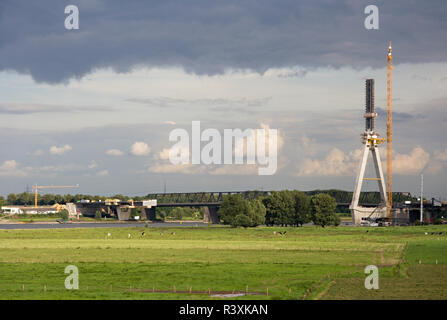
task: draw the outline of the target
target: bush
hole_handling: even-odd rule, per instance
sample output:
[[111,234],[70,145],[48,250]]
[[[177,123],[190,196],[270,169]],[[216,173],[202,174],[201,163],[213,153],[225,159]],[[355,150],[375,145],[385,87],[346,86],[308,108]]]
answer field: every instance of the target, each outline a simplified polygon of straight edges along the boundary
[[435,219],[434,218],[433,224],[438,225],[443,224],[443,220],[439,218]]
[[95,212],[95,219],[97,220],[101,220],[102,216],[102,214],[100,210],[99,210]]
[[157,210],[156,213],[160,220],[163,221],[164,221],[167,215],[165,211],[163,210]]
[[335,214],[334,220],[333,221],[333,225],[335,226],[339,226],[341,223],[341,219],[339,215]]
[[65,209],[64,209],[60,211],[60,214],[63,220],[68,220],[69,216],[69,212]]
[[234,219],[233,224],[231,225],[236,226],[241,226],[246,228],[251,226],[252,222],[250,218],[247,215],[243,214],[238,214]]
[[172,217],[177,220],[181,220],[183,216],[184,212],[183,208],[179,207],[177,207],[173,209],[170,215]]

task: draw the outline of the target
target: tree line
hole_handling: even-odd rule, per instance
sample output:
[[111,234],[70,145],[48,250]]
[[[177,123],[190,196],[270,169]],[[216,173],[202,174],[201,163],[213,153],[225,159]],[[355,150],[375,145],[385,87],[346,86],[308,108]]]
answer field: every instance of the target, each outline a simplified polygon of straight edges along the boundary
[[[62,195],[58,194],[38,194],[38,205],[52,205],[56,203],[63,204],[70,202],[77,202],[83,199],[88,200],[103,201],[109,198],[118,199],[125,201],[132,199],[136,201],[153,198],[153,194],[149,194],[145,196],[136,196],[132,197],[119,194],[108,196],[77,194],[73,195],[69,194]],[[0,195],[0,205],[34,205],[34,193],[25,192],[21,193],[14,193],[8,194],[6,198]],[[352,198],[352,192],[334,189],[327,190],[316,190],[303,192],[308,196],[311,196],[322,193],[327,194],[335,198],[337,203],[349,203]],[[193,194],[189,195],[170,195],[160,196],[159,203],[169,202],[190,202],[199,201],[198,196]],[[361,192],[360,203],[372,204],[380,202],[380,196],[379,192]],[[248,191],[243,193],[244,198],[249,199],[260,199],[265,197],[266,192],[260,191]],[[417,200],[409,194],[399,193],[393,193],[393,202],[403,202],[406,200]],[[204,201],[213,196],[212,193],[203,193],[203,197]],[[272,190],[271,194],[276,193]]]
[[[42,195],[38,194],[38,205],[43,206],[58,204],[75,203],[81,200],[85,200],[104,201],[107,199],[119,199],[124,201],[132,198],[119,194],[111,196],[90,195],[84,194],[77,194],[73,195],[69,194],[62,195],[58,194],[46,194]],[[2,196],[0,196],[0,205],[34,205],[35,199],[35,193],[24,192],[16,194],[12,193],[7,195],[6,199]],[[137,201],[145,199],[145,197],[134,197],[133,199]]]
[[271,226],[275,225],[284,226],[301,226],[306,223],[310,222],[323,227],[330,225],[340,225],[340,219],[335,212],[337,204],[335,198],[325,193],[319,193],[309,196],[303,192],[296,190],[293,191],[285,190],[271,192],[270,196],[265,196],[259,199],[246,200],[239,194],[230,195],[226,196],[218,212],[219,218],[225,223],[233,226],[250,227],[265,224]]

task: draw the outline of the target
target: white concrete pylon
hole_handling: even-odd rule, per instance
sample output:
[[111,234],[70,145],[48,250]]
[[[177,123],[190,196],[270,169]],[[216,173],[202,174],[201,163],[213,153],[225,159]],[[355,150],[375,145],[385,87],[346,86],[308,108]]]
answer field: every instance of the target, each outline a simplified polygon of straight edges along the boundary
[[[365,132],[364,148],[362,158],[356,179],[355,187],[350,207],[354,224],[359,224],[362,222],[362,218],[371,218],[386,217],[386,212],[387,198],[385,182],[379,153],[378,144],[380,140],[374,132]],[[381,204],[376,207],[363,207],[359,205],[360,194],[365,176],[365,170],[370,152],[372,155],[376,176],[375,180],[377,180],[381,197]]]

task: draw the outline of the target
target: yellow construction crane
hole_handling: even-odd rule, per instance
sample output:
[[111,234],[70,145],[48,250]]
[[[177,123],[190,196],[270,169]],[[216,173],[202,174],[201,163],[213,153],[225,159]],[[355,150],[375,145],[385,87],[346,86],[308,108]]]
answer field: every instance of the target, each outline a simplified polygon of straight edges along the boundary
[[387,212],[388,218],[391,218],[392,203],[392,139],[392,72],[393,68],[392,63],[392,51],[391,40],[389,43],[387,58],[387,189],[388,197]]
[[33,185],[33,190],[35,193],[35,208],[37,208],[38,190],[41,189],[50,189],[67,188],[79,188],[79,184],[74,186],[58,186],[52,185],[44,186],[40,186],[36,184],[37,185]]

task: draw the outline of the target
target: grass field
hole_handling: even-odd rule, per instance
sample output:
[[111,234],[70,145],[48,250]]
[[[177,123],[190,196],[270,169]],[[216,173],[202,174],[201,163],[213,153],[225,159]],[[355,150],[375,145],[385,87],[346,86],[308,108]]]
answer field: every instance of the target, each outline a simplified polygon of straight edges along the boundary
[[[290,228],[261,227],[245,229],[216,226],[197,228],[106,228],[30,230],[0,230],[0,299],[221,299],[212,295],[217,293],[248,292],[256,295],[241,296],[236,299],[447,299],[447,225],[436,226],[381,228],[347,227],[328,228],[312,227]],[[380,290],[367,290],[364,286],[364,267],[371,264],[378,265],[380,274]],[[76,265],[79,270],[79,290],[66,290],[63,284],[67,275],[63,272],[67,265]],[[287,231],[286,235],[274,234],[279,231]]]

